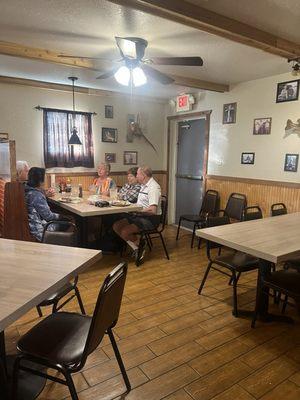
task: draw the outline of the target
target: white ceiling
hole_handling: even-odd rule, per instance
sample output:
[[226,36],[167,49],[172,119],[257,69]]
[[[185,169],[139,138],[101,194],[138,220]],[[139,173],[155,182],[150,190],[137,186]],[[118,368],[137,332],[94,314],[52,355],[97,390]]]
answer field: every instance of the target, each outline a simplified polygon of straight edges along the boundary
[[[122,7],[104,0],[30,0],[2,0],[0,18],[0,40],[82,56],[97,56],[109,59],[119,59],[119,54],[115,45],[114,36],[136,36],[145,38],[149,43],[146,53],[146,57],[157,56],[201,56],[204,61],[204,67],[158,67],[162,71],[214,82],[231,84],[286,72],[290,70],[286,60],[259,50],[147,14]],[[300,35],[296,22],[300,15],[300,2],[296,0],[238,0],[220,0],[208,1],[194,0],[193,2],[256,26],[277,33],[286,38],[300,41]],[[122,91],[129,90],[117,84],[113,78],[104,81],[94,79],[99,73],[31,60],[0,55],[0,75],[20,77],[66,84],[68,75],[75,73],[80,78],[79,85],[94,88]],[[136,93],[169,98],[185,90],[185,88],[171,85],[164,86],[150,82],[144,87],[136,89]],[[94,64],[102,73],[111,67],[111,62],[101,62]],[[282,15],[289,18],[286,22]]]

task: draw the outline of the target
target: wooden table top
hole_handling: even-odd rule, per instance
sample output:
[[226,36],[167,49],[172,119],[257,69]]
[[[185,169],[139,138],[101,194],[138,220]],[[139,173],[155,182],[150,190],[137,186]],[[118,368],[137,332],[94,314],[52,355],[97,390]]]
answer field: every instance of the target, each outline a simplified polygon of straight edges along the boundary
[[[87,199],[88,195],[84,194],[83,202],[76,204],[62,202],[58,200],[61,198],[61,194],[56,194],[55,196],[48,198],[49,201],[65,209],[82,217],[97,216],[113,214],[122,213],[126,213],[140,211],[142,210],[142,207],[132,204],[128,206],[123,207],[119,206],[112,206],[100,208],[95,206],[88,203]],[[109,200],[109,198],[105,198],[105,200]]]
[[196,230],[196,236],[213,241],[234,249],[242,251],[262,259],[272,262],[277,263],[284,260],[300,256],[300,212],[290,214],[250,221],[235,223],[227,225]]
[[70,247],[4,239],[0,239],[0,331],[3,330],[32,308],[38,304],[52,293],[102,257],[101,251]]

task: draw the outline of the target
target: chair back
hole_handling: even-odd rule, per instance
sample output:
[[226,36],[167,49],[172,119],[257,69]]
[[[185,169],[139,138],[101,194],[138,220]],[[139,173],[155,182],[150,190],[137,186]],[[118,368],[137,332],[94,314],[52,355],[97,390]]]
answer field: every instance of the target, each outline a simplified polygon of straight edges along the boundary
[[203,201],[201,206],[200,215],[210,215],[214,216],[219,206],[219,195],[218,191],[212,190],[207,190],[204,196]]
[[74,247],[78,246],[78,233],[76,225],[70,221],[50,221],[45,225],[42,240],[43,243],[58,245]]
[[271,206],[271,214],[272,218],[274,216],[283,215],[287,214],[287,208],[284,203],[276,203],[272,205]]
[[81,362],[81,367],[83,366],[88,355],[96,349],[100,343],[106,331],[114,327],[118,320],[127,272],[127,263],[123,262],[113,269],[105,279],[98,296],[92,319],[91,324]]
[[161,198],[161,209],[162,211],[160,220],[160,224],[157,230],[162,233],[165,228],[166,223],[167,219],[168,207],[168,200],[166,195],[162,195]]
[[[230,219],[228,215],[224,212],[225,213],[221,216],[211,216],[207,218],[206,225],[207,228],[229,224],[230,224]],[[211,250],[213,249],[220,248],[223,246],[220,244],[207,240],[206,243],[207,256],[210,261],[211,259]]]
[[250,207],[246,207],[243,212],[243,216],[242,220],[245,221],[255,220],[258,219],[262,219],[263,217],[261,208],[258,206],[248,206]]
[[23,183],[15,181],[13,182],[6,182],[4,190],[4,207],[3,230],[3,237],[7,239],[19,240],[26,241],[36,241],[30,232],[28,218],[28,214],[25,197],[25,192]]
[[247,205],[247,200],[245,195],[243,194],[237,193],[233,193],[229,196],[225,210],[226,214],[232,219],[239,221],[243,220],[242,219],[244,209]]

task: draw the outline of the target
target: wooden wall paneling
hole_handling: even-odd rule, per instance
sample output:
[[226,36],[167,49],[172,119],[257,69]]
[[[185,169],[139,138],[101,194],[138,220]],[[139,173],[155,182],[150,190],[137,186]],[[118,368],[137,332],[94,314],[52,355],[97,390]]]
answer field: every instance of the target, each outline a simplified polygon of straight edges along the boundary
[[4,236],[3,235],[4,213],[4,193],[5,185],[6,181],[2,178],[0,178],[0,237]]

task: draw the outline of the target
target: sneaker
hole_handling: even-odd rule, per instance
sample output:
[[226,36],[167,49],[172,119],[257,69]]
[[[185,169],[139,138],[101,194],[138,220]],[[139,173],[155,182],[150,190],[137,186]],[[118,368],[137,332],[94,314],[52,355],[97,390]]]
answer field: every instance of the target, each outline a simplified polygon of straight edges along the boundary
[[144,261],[144,259],[146,251],[146,246],[147,244],[145,239],[141,239],[140,242],[138,250],[136,256],[136,258],[135,262],[136,266],[140,266]]

